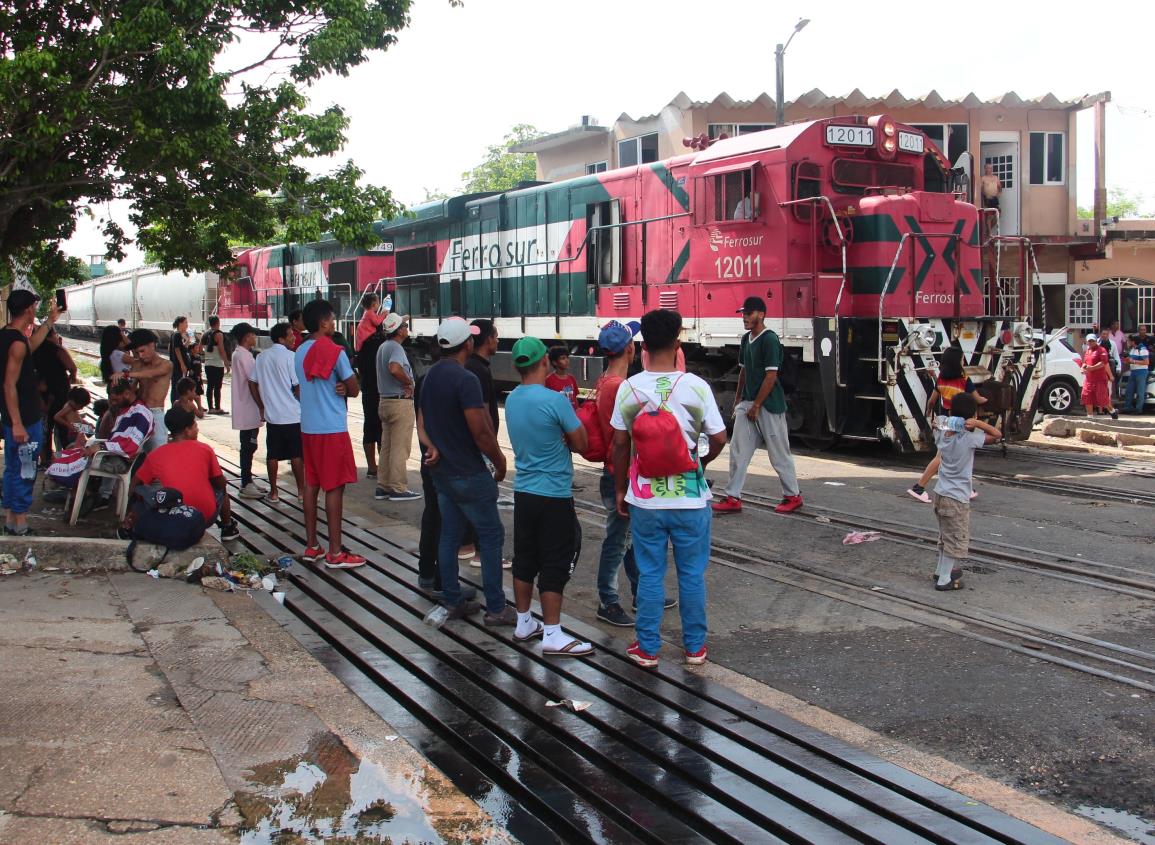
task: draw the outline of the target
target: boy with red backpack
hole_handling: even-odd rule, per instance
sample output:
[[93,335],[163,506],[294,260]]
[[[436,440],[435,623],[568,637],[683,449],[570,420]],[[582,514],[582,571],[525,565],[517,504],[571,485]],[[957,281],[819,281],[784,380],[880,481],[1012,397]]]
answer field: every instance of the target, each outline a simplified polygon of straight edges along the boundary
[[[613,455],[616,507],[620,516],[630,519],[639,576],[636,623],[637,641],[626,650],[631,660],[644,667],[657,666],[668,548],[672,542],[677,570],[685,661],[694,665],[706,662],[706,592],[704,572],[709,558],[711,527],[710,493],[703,468],[720,453],[726,442],[726,428],[709,385],[696,375],[677,371],[676,361],[683,318],[676,311],[653,310],[642,317],[641,330],[650,368],[624,381],[618,390],[610,426],[614,428]],[[710,450],[703,456],[698,454],[699,437],[706,433]]]

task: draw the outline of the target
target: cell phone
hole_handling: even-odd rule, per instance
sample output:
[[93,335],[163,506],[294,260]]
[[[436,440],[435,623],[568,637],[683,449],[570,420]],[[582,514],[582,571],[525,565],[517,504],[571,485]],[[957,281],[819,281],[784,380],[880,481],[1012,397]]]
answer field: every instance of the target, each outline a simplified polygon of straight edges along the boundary
[[55,297],[58,310],[62,312],[67,310],[66,290],[63,288],[59,288],[55,290]]

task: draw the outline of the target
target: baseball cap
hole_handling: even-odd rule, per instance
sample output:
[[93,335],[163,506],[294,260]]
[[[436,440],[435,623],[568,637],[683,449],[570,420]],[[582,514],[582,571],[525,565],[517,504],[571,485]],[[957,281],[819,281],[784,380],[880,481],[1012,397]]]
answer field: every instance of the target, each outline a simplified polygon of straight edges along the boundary
[[481,329],[471,325],[460,317],[450,317],[443,321],[438,328],[436,336],[440,348],[450,349],[460,346],[466,342],[470,337],[478,335]]
[[518,367],[528,367],[540,361],[547,353],[547,347],[538,337],[526,336],[518,340],[514,345],[512,351],[514,365]]
[[233,327],[230,332],[236,340],[240,340],[251,333],[256,333],[256,329],[250,324],[246,322],[242,322]]
[[1089,333],[1084,339],[1084,343],[1093,342],[1097,344],[1099,341],[1099,337],[1093,333]]
[[22,312],[40,299],[39,295],[28,289],[21,288],[11,291],[7,299],[7,308],[9,313],[18,312]]
[[618,355],[632,342],[635,331],[613,319],[601,328],[598,338],[599,347],[610,355]]
[[392,334],[398,331],[409,319],[409,315],[401,315],[394,312],[388,315],[383,322],[383,328],[386,334]]
[[758,311],[765,313],[767,310],[766,304],[762,298],[754,296],[750,296],[745,299],[742,308],[738,309],[736,313],[741,314],[746,314]]

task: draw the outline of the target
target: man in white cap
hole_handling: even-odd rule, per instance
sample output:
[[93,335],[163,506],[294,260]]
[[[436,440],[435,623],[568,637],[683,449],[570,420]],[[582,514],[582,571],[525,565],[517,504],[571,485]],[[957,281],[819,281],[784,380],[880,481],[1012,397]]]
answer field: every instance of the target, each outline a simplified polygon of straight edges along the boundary
[[[497,508],[498,484],[506,476],[506,458],[499,446],[478,379],[463,366],[472,351],[478,328],[455,316],[440,323],[436,338],[443,355],[423,379],[417,421],[419,438],[426,449],[426,459],[437,491],[442,523],[437,559],[442,583],[443,603],[450,609],[450,618],[459,619],[480,609],[478,602],[463,599],[459,580],[458,551],[467,521],[473,525],[478,537],[486,609],[485,624],[516,626],[517,614],[506,602],[502,581],[502,552],[505,531]],[[492,474],[481,456],[487,456],[493,465]]]
[[382,328],[387,340],[378,348],[376,359],[376,379],[379,396],[378,408],[381,430],[378,484],[373,494],[376,500],[409,501],[421,498],[422,494],[408,489],[406,464],[411,452],[415,417],[413,404],[414,380],[412,367],[402,346],[409,337],[408,316],[391,312],[384,320]]

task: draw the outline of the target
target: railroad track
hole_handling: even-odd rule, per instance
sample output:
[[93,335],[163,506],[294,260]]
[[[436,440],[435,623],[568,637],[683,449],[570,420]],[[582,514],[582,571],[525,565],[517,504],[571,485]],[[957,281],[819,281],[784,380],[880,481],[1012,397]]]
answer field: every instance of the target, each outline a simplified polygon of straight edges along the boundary
[[[766,843],[1059,843],[1058,839],[819,733],[677,666],[664,664],[657,672],[639,670],[625,659],[619,642],[576,620],[565,618],[567,629],[594,643],[599,653],[588,661],[549,661],[537,650],[485,629],[477,618],[433,629],[420,621],[432,604],[416,586],[416,560],[377,530],[345,521],[347,547],[370,558],[367,567],[342,573],[296,566],[284,573],[292,586],[282,608],[262,597],[281,623],[514,835],[527,842]],[[258,501],[237,499],[233,512],[243,527],[242,541],[255,552],[267,555],[298,552],[303,543],[303,513],[285,498],[275,509]],[[545,706],[548,700],[587,700],[591,706],[578,712]],[[234,466],[223,460],[234,493],[239,485]]]

